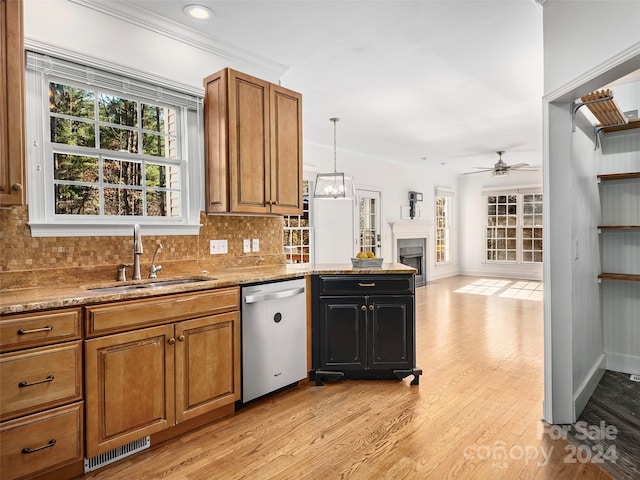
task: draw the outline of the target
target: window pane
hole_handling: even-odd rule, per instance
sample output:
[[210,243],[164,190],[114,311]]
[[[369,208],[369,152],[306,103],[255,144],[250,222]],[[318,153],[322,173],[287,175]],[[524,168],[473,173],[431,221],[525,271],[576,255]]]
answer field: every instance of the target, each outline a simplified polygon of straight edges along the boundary
[[97,182],[99,179],[99,162],[97,157],[83,156],[58,153],[54,153],[54,178],[57,180],[66,180],[80,182]]
[[142,215],[142,191],[138,190],[122,188],[104,188],[104,215],[113,215],[138,216]]
[[130,185],[140,186],[142,183],[142,177],[141,164],[137,162],[132,162],[121,160],[109,159],[105,159],[103,165],[104,182],[109,184]]
[[175,110],[159,106],[148,104],[142,104],[142,128],[146,130],[150,130],[165,133],[171,133],[174,129],[173,122],[175,122]]
[[506,252],[504,251],[497,251],[497,259],[498,261],[502,261],[506,260]]
[[531,252],[523,252],[523,261],[526,262],[531,262],[533,257],[533,253]]
[[98,96],[99,120],[105,122],[133,127],[137,126],[137,116],[138,102],[129,100],[120,97],[104,93],[100,93]]
[[142,153],[149,155],[171,158],[169,154],[171,141],[175,143],[175,139],[164,135],[143,133],[143,149]]
[[496,206],[497,205],[488,205],[488,215],[495,215],[497,213]]
[[508,219],[508,225],[511,226],[516,226],[517,224],[517,216],[509,216]]
[[515,238],[517,232],[515,228],[510,228],[508,229],[507,230],[507,237],[510,238]]
[[516,252],[514,251],[509,250],[507,253],[507,260],[510,261],[516,261]]
[[72,145],[88,147],[95,147],[95,131],[94,124],[82,121],[78,121],[54,117],[50,117],[50,134],[51,142]]
[[97,215],[100,213],[99,204],[99,189],[96,187],[76,185],[63,185],[57,184],[55,187],[55,214],[83,215]]
[[534,252],[534,261],[537,262],[542,262],[543,260],[543,253],[541,252]]
[[94,96],[94,92],[88,90],[52,82],[49,85],[49,108],[50,112],[72,116],[93,119],[95,107]]
[[100,148],[114,151],[118,151],[134,153],[138,153],[138,135],[137,131],[105,126],[100,126]]
[[163,191],[147,191],[146,195],[147,207],[147,216],[167,216],[167,199],[166,201],[167,192]]
[[534,228],[534,238],[538,239],[542,239],[542,228]]
[[146,164],[145,170],[146,180],[146,185],[153,187],[167,187],[167,167],[162,165],[152,164]]

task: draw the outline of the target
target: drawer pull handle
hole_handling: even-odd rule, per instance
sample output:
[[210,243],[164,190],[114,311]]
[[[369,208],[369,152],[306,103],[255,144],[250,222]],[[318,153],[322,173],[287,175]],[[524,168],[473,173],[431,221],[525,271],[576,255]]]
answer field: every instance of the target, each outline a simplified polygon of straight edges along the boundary
[[377,285],[373,282],[369,283],[359,283],[357,284],[361,287],[374,287]]
[[17,332],[18,335],[23,335],[33,333],[45,332],[53,330],[53,326],[51,326],[47,325],[47,326],[41,328],[29,329],[31,330],[19,329]]
[[42,446],[31,449],[31,448],[26,447],[22,449],[21,453],[25,454],[29,454],[48,448],[52,447],[56,444],[56,440],[55,439],[51,439],[47,444]]
[[367,306],[363,305],[360,307],[362,311],[366,311],[366,307]]
[[48,375],[45,379],[33,382],[31,382],[21,381],[18,385],[20,388],[27,387],[39,384],[44,383],[50,382],[54,380],[54,376],[52,375]]

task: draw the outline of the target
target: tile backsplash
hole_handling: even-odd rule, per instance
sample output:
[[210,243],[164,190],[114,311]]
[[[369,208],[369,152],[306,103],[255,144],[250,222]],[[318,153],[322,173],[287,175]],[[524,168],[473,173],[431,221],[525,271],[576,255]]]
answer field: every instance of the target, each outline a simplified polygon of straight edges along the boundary
[[[0,209],[0,288],[4,289],[46,285],[54,283],[84,283],[115,280],[117,267],[120,263],[131,263],[133,259],[131,236],[97,237],[32,237],[28,223],[28,207],[16,207],[8,209]],[[216,269],[222,269],[286,263],[282,248],[283,217],[239,216],[220,215],[210,216],[201,213],[202,226],[198,236],[146,236],[142,226],[144,253],[140,261],[144,276],[148,270],[157,243],[162,243],[164,248],[155,262],[163,266],[162,275],[196,274],[205,270],[213,274]],[[228,241],[228,254],[213,255],[209,254],[209,243],[211,239]],[[260,252],[243,253],[243,241],[247,239],[259,239]]]

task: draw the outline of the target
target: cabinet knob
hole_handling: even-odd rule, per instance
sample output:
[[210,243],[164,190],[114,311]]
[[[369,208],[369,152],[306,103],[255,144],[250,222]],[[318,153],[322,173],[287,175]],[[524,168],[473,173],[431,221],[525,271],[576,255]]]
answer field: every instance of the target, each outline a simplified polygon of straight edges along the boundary
[[182,342],[185,340],[185,336],[184,335],[180,335],[178,338],[179,341]]
[[16,183],[12,185],[12,189],[15,191],[21,191],[23,187],[22,186],[20,183]]
[[175,344],[176,341],[175,338],[169,338],[168,341],[168,343],[172,345]]
[[362,311],[366,311],[366,306],[364,305],[362,305],[361,308]]
[[374,310],[374,306],[373,305],[369,305],[369,310],[372,311]]

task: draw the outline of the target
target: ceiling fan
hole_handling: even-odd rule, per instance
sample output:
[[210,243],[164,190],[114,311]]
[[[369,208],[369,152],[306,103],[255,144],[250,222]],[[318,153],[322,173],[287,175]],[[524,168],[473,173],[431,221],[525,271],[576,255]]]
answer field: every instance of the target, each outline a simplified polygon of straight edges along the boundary
[[473,167],[479,169],[478,171],[470,172],[466,172],[465,175],[471,174],[488,172],[492,172],[493,176],[504,176],[508,175],[510,170],[530,171],[534,171],[539,169],[536,167],[532,167],[528,164],[524,163],[519,163],[511,165],[507,165],[502,159],[502,155],[506,152],[504,151],[499,151],[495,152],[499,155],[499,159],[494,165],[494,167]]

